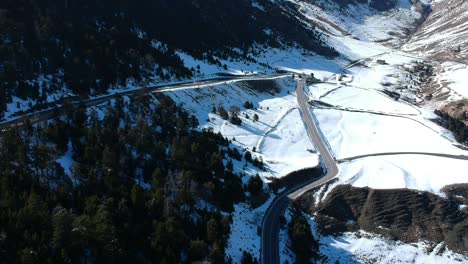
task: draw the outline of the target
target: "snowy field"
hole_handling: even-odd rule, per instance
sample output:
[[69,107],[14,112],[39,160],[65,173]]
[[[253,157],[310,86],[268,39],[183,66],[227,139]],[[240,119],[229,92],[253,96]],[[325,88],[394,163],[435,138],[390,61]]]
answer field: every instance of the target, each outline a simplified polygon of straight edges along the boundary
[[350,184],[356,187],[368,187],[376,189],[394,189],[405,188],[424,191],[428,191],[443,196],[441,190],[444,186],[457,183],[464,183],[468,181],[466,173],[466,168],[468,168],[468,161],[464,160],[458,160],[440,157],[417,155],[398,155],[394,156],[385,156],[364,158],[341,164],[341,173],[339,176],[340,181],[345,184]]
[[[305,89],[311,100],[320,101],[331,106],[317,106],[311,110],[322,133],[322,136],[326,141],[334,156],[338,159],[367,154],[393,152],[424,152],[468,155],[468,153],[458,148],[450,132],[429,120],[435,117],[432,112],[406,102],[401,99],[397,101],[381,92],[385,89],[396,90],[393,88],[408,80],[404,68],[415,60],[414,56],[373,43],[347,39],[347,37],[336,37],[338,49],[348,57],[356,59],[374,56],[363,60],[343,70],[347,75],[352,76],[352,80],[344,84],[336,84],[332,71],[328,83],[311,85]],[[348,184],[358,187],[368,187],[380,189],[399,188],[406,188],[432,192],[441,195],[440,190],[445,185],[468,182],[468,178],[462,173],[468,166],[468,161],[438,157],[414,155],[404,155],[400,156],[383,156],[366,158],[340,164],[339,183]],[[456,90],[464,74],[465,68],[459,65],[446,72],[446,80],[453,80],[452,89]],[[377,63],[377,59],[385,61],[385,64]]]
[[265,156],[264,161],[269,164],[273,171],[287,171],[293,168],[307,168],[317,166],[319,162],[317,154],[312,154],[315,150],[308,136],[304,126],[298,109],[294,109],[288,114],[282,120],[265,138],[261,145],[257,149]]
[[385,116],[366,113],[359,113],[342,111],[331,109],[316,109],[312,111],[317,120],[321,130],[333,152],[335,157],[339,159],[367,154],[393,152],[424,152],[454,154],[463,154],[467,155],[468,153],[454,146],[452,142],[441,136],[440,131],[435,131],[430,127],[411,119],[405,117]]
[[413,106],[390,98],[378,90],[370,89],[365,89],[349,86],[340,86],[329,84],[322,84],[320,89],[315,89],[315,86],[308,87],[311,94],[310,98],[314,100],[319,100],[328,104],[335,106],[353,110],[371,111],[376,112],[401,115],[420,115],[420,110]]

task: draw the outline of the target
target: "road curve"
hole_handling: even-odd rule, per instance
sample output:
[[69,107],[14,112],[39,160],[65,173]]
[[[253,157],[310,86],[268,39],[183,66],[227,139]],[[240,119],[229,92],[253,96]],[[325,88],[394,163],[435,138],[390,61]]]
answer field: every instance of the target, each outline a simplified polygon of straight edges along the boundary
[[280,216],[284,214],[291,200],[296,199],[306,192],[333,179],[338,174],[338,167],[336,162],[320,135],[318,129],[311,116],[308,105],[308,98],[304,92],[305,80],[301,79],[297,84],[296,93],[300,111],[304,123],[309,137],[318,151],[321,155],[321,163],[325,170],[324,175],[320,178],[291,188],[275,198],[266,212],[262,222],[261,245],[261,263],[268,264],[279,264],[280,259],[279,254],[279,242]]

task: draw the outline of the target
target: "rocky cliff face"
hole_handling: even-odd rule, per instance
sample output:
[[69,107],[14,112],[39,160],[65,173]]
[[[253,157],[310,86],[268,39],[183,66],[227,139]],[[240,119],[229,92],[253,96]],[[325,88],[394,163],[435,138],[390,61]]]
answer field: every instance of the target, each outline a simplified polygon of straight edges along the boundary
[[462,185],[446,189],[447,199],[427,192],[422,192],[404,189],[398,190],[375,190],[367,188],[356,188],[349,185],[340,185],[334,188],[321,202],[315,191],[311,191],[301,197],[298,202],[303,209],[314,215],[322,234],[339,234],[340,232],[362,230],[373,233],[383,235],[388,238],[410,243],[425,240],[438,244],[442,242],[446,244],[449,249],[461,252],[468,252],[468,210],[459,208],[460,199],[468,199],[468,185]]

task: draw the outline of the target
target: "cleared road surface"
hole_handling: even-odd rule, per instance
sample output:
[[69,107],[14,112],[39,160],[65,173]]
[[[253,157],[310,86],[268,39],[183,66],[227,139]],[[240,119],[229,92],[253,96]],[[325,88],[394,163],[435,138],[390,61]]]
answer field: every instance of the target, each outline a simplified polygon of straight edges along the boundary
[[323,177],[311,180],[311,182],[303,184],[299,186],[292,187],[274,200],[268,209],[264,217],[262,225],[261,250],[261,263],[268,264],[278,264],[280,260],[279,253],[279,244],[280,216],[284,214],[291,200],[295,200],[304,193],[333,179],[337,175],[338,171],[337,164],[326,145],[323,141],[317,127],[312,118],[307,104],[308,98],[304,92],[305,80],[300,80],[297,85],[296,92],[302,118],[309,136],[315,147],[321,155],[321,162],[325,170]]

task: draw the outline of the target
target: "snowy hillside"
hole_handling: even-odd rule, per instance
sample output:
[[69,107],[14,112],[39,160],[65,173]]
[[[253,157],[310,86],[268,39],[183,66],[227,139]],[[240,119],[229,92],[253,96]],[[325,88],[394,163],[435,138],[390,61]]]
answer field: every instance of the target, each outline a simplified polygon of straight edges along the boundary
[[403,48],[408,51],[415,52],[423,56],[429,56],[440,61],[450,61],[466,63],[468,58],[468,52],[465,47],[468,43],[468,2],[464,0],[436,0],[431,2],[431,6],[432,12],[417,31]]
[[[256,91],[246,83],[235,83],[197,89],[191,89],[166,92],[174,101],[181,103],[198,118],[202,128],[211,129],[215,132],[219,132],[224,136],[232,140],[235,145],[242,149],[246,149],[252,152],[253,156],[257,157],[265,162],[267,171],[260,171],[260,175],[267,181],[269,177],[280,178],[291,172],[305,168],[318,166],[318,155],[314,153],[314,148],[307,135],[301,118],[299,114],[295,93],[295,81],[289,78],[270,81],[268,85],[277,85],[281,92],[274,94]],[[227,109],[234,107],[239,107],[242,124],[238,126],[222,119],[219,115],[212,112],[213,107],[217,108],[221,106]],[[242,105],[246,102],[253,103],[253,109],[247,109]],[[257,171],[253,168],[247,168],[247,173],[254,175]],[[255,115],[259,116],[257,121],[253,120]]]
[[[395,7],[384,11],[375,9],[366,1],[356,1],[356,4],[339,5],[340,1],[324,1],[312,2],[297,0],[291,0],[298,6],[300,11],[309,19],[309,23],[315,25],[326,34],[334,36],[350,36],[355,39],[363,41],[372,41],[378,43],[398,46],[404,43],[409,33],[415,26],[422,17],[422,10],[415,8],[409,0],[400,0],[396,1]],[[392,2],[390,1],[376,1],[379,2]],[[352,1],[341,1],[344,2],[354,2]]]
[[433,108],[438,108],[449,102],[468,98],[466,87],[466,77],[468,73],[468,51],[466,48],[468,44],[468,2],[464,0],[437,0],[431,2],[431,6],[432,12],[411,38],[403,47],[402,49],[435,61],[433,64],[434,68],[434,77],[427,83],[425,92],[435,98],[435,100],[429,100],[424,103]]

